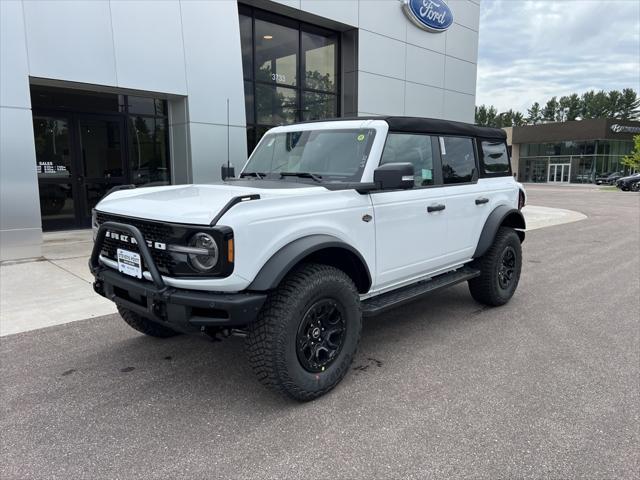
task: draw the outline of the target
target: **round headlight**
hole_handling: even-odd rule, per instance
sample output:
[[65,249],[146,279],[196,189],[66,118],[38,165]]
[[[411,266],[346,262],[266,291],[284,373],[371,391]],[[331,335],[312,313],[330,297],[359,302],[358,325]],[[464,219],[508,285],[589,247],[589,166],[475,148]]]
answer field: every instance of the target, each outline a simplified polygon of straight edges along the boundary
[[192,266],[197,270],[204,272],[212,270],[216,265],[219,257],[217,244],[212,236],[206,233],[196,233],[191,239],[188,245],[194,249],[201,250],[201,253],[189,253],[189,260]]

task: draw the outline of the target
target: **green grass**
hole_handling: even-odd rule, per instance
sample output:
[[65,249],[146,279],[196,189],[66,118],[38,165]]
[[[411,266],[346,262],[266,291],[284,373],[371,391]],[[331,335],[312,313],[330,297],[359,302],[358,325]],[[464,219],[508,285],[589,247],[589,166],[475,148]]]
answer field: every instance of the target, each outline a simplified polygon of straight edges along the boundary
[[607,186],[603,187],[600,187],[599,190],[602,191],[620,191],[614,186]]

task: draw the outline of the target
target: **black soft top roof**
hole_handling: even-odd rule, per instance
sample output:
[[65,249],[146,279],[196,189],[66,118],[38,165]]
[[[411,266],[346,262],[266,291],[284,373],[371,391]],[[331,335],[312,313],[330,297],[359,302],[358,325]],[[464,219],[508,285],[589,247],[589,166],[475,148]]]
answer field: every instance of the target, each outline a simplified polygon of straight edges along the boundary
[[319,120],[301,123],[309,123],[335,121],[360,120],[385,120],[389,125],[389,131],[413,133],[427,133],[449,135],[456,135],[478,137],[501,140],[506,140],[506,133],[501,129],[486,127],[481,127],[471,124],[461,122],[438,119],[415,117],[393,116],[366,116],[364,117],[343,117],[332,119]]

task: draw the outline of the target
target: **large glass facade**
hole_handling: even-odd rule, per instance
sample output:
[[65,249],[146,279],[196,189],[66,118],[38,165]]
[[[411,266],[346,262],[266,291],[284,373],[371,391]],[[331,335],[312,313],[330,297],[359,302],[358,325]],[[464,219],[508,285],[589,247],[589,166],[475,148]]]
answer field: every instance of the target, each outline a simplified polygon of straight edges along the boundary
[[166,100],[156,98],[84,91],[69,89],[32,86],[31,93],[36,160],[36,169],[38,176],[42,221],[44,230],[89,226],[92,207],[113,187],[124,184],[157,185],[170,183],[170,164],[168,134],[168,116]]
[[273,126],[288,124],[304,120],[315,120],[339,116],[339,71],[338,67],[339,35],[335,32],[245,6],[240,6],[240,28],[243,62],[248,151],[251,152],[264,133]]
[[629,173],[621,163],[622,157],[630,153],[633,148],[633,141],[607,140],[593,140],[589,141],[567,141],[551,143],[520,144],[520,154],[518,180],[524,182],[550,182],[593,183],[598,179],[616,172]]

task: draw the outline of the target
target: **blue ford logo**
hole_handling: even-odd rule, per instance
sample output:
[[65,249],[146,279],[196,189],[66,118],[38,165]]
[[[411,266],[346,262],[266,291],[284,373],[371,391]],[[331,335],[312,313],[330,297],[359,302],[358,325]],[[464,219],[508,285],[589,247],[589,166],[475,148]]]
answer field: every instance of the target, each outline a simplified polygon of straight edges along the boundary
[[449,7],[443,0],[403,0],[403,9],[408,18],[418,27],[431,32],[442,32],[448,29],[453,22],[453,15]]

